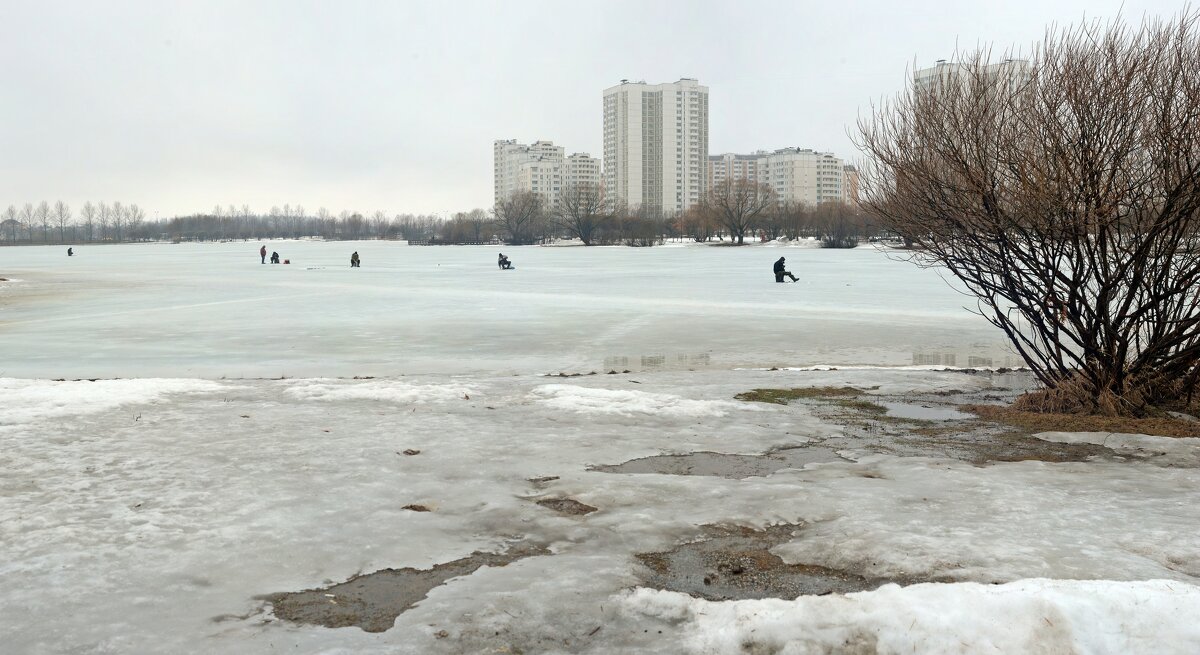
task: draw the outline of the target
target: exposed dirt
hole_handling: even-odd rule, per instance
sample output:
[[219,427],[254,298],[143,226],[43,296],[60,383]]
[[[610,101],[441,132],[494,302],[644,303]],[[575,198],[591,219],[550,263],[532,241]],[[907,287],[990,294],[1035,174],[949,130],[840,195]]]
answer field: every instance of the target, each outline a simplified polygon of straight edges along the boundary
[[756,389],[735,395],[735,399],[750,402],[760,402],[786,405],[789,401],[799,399],[829,398],[843,396],[858,396],[863,394],[862,390],[849,387],[808,387],[804,388],[776,389]]
[[560,513],[571,515],[585,515],[597,511],[597,508],[585,504],[569,498],[562,498],[558,499],[545,499],[537,501],[538,505],[548,508]]
[[782,469],[800,468],[809,463],[842,461],[835,451],[825,447],[800,445],[779,449],[775,449],[759,455],[738,455],[704,451],[678,455],[658,455],[630,460],[620,464],[592,466],[589,470],[612,473],[715,476],[733,479],[768,476]]
[[501,567],[523,558],[550,554],[544,547],[519,544],[502,553],[488,553],[476,552],[467,557],[437,565],[427,570],[409,568],[380,570],[373,573],[356,576],[345,582],[327,587],[297,592],[280,592],[256,597],[271,603],[275,616],[289,621],[321,625],[332,628],[356,626],[367,632],[381,632],[390,629],[398,616],[424,598],[429,591],[452,578],[469,575],[483,566]]
[[714,601],[771,598],[793,599],[802,595],[820,595],[871,590],[891,582],[909,584],[916,581],[868,578],[855,573],[817,566],[788,564],[770,552],[771,548],[792,539],[803,529],[803,525],[780,525],[761,530],[704,526],[700,538],[678,545],[669,551],[636,554],[644,568],[637,573],[646,587],[679,592]]

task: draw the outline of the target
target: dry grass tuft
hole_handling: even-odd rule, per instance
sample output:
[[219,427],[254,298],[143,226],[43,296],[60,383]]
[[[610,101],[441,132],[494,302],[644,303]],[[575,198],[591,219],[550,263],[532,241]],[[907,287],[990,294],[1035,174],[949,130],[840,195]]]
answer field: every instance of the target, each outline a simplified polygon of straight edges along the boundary
[[960,408],[973,413],[987,420],[1015,426],[1034,433],[1051,431],[1074,432],[1106,432],[1140,434],[1171,437],[1200,437],[1200,424],[1178,419],[1164,417],[1140,418],[1092,414],[1050,413],[1027,410],[1028,404],[1022,404],[1019,400],[1011,406],[985,405],[967,405]]

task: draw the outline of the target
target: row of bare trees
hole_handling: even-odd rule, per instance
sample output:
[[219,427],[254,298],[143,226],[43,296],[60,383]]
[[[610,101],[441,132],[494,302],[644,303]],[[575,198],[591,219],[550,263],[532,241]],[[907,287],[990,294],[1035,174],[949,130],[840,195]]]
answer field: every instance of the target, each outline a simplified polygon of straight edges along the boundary
[[828,247],[851,247],[876,229],[859,208],[829,202],[816,207],[777,203],[766,187],[741,180],[715,190],[705,202],[678,216],[664,217],[638,207],[611,206],[600,189],[580,185],[563,193],[556,207],[546,207],[536,193],[517,193],[497,205],[491,213],[481,209],[457,213],[448,219],[433,215],[389,214],[379,210],[367,215],[346,210],[335,215],[323,207],[311,214],[299,205],[274,206],[266,213],[254,213],[248,205],[215,206],[210,212],[150,221],[136,204],[86,202],[76,216],[66,203],[10,206],[0,222],[0,243],[73,243],[166,240],[194,241],[318,237],[328,239],[401,239],[456,243],[475,243],[501,240],[514,245],[531,244],[557,238],[575,238],[587,245],[655,245],[666,239],[691,239],[701,242],[729,239],[741,244],[747,236],[768,238],[809,236],[821,238]]
[[680,231],[701,242],[709,241],[719,234],[728,234],[737,244],[756,236],[770,240],[782,237],[793,239],[807,237],[818,238],[826,248],[854,248],[861,240],[882,235],[881,227],[869,212],[855,204],[838,202],[825,202],[815,205],[805,203],[780,201],[768,185],[744,179],[725,181],[711,190],[704,202],[690,209],[678,218]]
[[[688,238],[700,242],[728,239],[742,245],[746,240],[811,237],[820,239],[825,247],[854,247],[863,239],[881,234],[881,228],[866,210],[852,204],[829,202],[813,205],[780,202],[769,186],[740,178],[711,189],[705,200],[679,215],[664,218],[638,208],[608,202],[602,191],[585,185],[566,189],[555,208],[547,208],[536,194],[525,192],[517,193],[497,204],[493,212],[491,225],[499,237],[512,244],[534,243],[549,237],[566,237],[578,239],[585,245],[624,243],[628,245],[652,245],[668,238]],[[464,231],[455,224],[454,234],[487,233],[487,220],[480,215],[472,219],[473,229]]]
[[25,243],[58,244],[88,241],[120,241],[132,238],[141,231],[146,213],[136,204],[125,205],[120,202],[94,204],[89,201],[81,207],[78,216],[73,215],[70,205],[60,200],[52,206],[45,200],[38,204],[26,203],[19,209],[11,204],[0,216],[0,243],[10,244]]

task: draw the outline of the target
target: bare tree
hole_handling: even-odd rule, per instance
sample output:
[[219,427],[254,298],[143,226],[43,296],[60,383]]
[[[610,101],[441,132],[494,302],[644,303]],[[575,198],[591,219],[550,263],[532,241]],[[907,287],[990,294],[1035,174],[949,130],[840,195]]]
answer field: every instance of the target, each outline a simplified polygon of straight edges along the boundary
[[81,209],[80,218],[83,222],[85,239],[90,242],[93,238],[94,225],[97,213],[96,207],[90,201],[86,201]]
[[3,215],[4,218],[3,223],[8,228],[9,240],[15,243],[17,240],[17,227],[19,223],[18,218],[19,214],[15,206],[9,205]]
[[1158,403],[1190,402],[1200,376],[1200,254],[1196,248],[1200,214],[1200,41],[1194,10],[1168,22],[1151,21],[1134,30],[1118,21],[1106,26],[1095,23],[1048,33],[1026,69],[989,66],[987,51],[961,58],[962,73],[925,90],[911,89],[862,121],[860,143],[869,156],[865,203],[893,230],[916,245],[915,262],[947,269],[978,299],[978,311],[1002,331],[1046,388],[1023,399],[1021,407],[1139,415]]
[[42,225],[43,243],[49,243],[49,223],[51,215],[51,211],[50,206],[47,201],[41,201],[38,205],[35,211],[35,220]]
[[114,240],[120,243],[123,239],[123,227],[125,220],[125,209],[121,202],[115,200],[110,207],[110,217],[112,221],[114,234],[115,234]]
[[523,191],[513,194],[495,205],[492,213],[498,230],[502,232],[507,242],[513,245],[524,245],[533,243],[535,236],[535,228],[542,218],[543,210],[541,198],[535,193]]
[[135,241],[138,237],[138,232],[145,218],[145,212],[135,203],[128,205],[125,211],[126,215],[126,224],[129,237]]
[[65,227],[71,221],[72,216],[69,205],[60,200],[56,202],[53,211],[54,219],[58,226],[60,235],[60,243],[66,242],[65,235]]
[[100,237],[102,241],[108,239],[112,236],[109,231],[109,227],[112,215],[112,209],[105,203],[100,201],[97,211],[97,216],[100,229]]
[[742,178],[732,180],[726,180],[714,186],[710,191],[704,202],[705,207],[714,220],[724,226],[739,245],[743,244],[746,231],[754,227],[756,219],[775,202],[775,196],[770,186]]
[[556,226],[582,241],[585,246],[593,245],[593,241],[597,232],[608,219],[604,212],[606,202],[602,188],[589,183],[568,185],[561,193],[558,204],[554,211],[553,221]]

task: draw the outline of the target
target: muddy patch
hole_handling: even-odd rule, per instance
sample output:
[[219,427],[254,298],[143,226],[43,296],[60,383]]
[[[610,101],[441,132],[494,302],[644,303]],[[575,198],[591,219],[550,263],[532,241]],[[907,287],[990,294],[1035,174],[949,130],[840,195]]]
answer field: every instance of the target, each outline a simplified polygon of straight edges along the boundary
[[256,597],[271,603],[275,616],[285,620],[334,628],[354,626],[368,632],[382,632],[391,628],[398,616],[424,598],[430,590],[453,578],[469,575],[484,566],[502,567],[523,558],[550,554],[543,546],[517,545],[502,553],[474,553],[468,557],[437,565],[430,569],[386,569],[354,577],[345,582],[327,587],[297,592],[280,592]]
[[537,501],[537,504],[563,514],[572,515],[585,515],[597,511],[597,508],[585,504],[570,498],[562,498],[560,499],[545,499]]
[[589,470],[609,473],[711,476],[738,479],[768,476],[782,469],[800,468],[811,463],[845,461],[833,449],[819,446],[802,446],[773,450],[761,455],[741,455],[702,451],[678,455],[659,455],[630,460],[620,464],[592,466]]
[[769,551],[773,547],[791,540],[802,529],[803,525],[782,525],[759,530],[705,526],[701,537],[667,551],[636,554],[637,558],[644,566],[638,573],[644,587],[685,593],[694,597],[715,601],[772,598],[793,599],[802,595],[821,595],[872,590],[891,582],[906,584],[913,582],[865,577],[854,573],[817,566],[788,564]]

